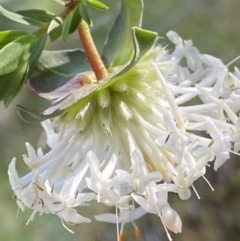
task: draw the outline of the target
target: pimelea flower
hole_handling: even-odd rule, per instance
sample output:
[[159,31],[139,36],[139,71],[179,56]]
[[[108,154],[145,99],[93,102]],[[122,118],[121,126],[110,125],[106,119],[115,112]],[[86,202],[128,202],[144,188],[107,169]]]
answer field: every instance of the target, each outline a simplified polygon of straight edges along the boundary
[[[45,113],[50,113],[57,108],[65,111],[60,116],[43,122],[42,125],[47,135],[47,142],[51,150],[45,154],[40,151],[36,153],[30,144],[26,144],[28,154],[23,156],[23,160],[31,169],[31,173],[19,178],[15,169],[15,157],[9,166],[10,182],[14,191],[18,206],[22,209],[31,208],[35,212],[55,214],[68,223],[91,222],[76,212],[75,207],[88,204],[93,199],[106,205],[116,207],[116,214],[103,214],[96,216],[96,220],[108,222],[122,223],[121,234],[124,223],[133,222],[146,213],[153,213],[159,216],[165,228],[177,233],[181,232],[182,226],[181,220],[176,211],[171,208],[168,199],[168,192],[177,193],[182,200],[188,199],[191,195],[191,188],[197,193],[193,185],[194,181],[204,176],[208,164],[213,165],[216,171],[229,158],[234,142],[234,153],[239,151],[239,122],[240,75],[238,70],[229,76],[227,67],[217,58],[199,53],[190,40],[185,41],[172,31],[166,35],[175,45],[175,50],[170,54],[161,46],[152,47],[140,60],[137,64],[120,76],[116,75],[103,89],[97,89],[98,84],[91,73],[84,73],[77,76],[66,86],[51,93],[55,100],[55,106],[49,108]],[[86,92],[85,97],[79,100],[79,91]],[[120,66],[112,69],[110,75],[119,71]],[[186,66],[181,66],[184,59]]]

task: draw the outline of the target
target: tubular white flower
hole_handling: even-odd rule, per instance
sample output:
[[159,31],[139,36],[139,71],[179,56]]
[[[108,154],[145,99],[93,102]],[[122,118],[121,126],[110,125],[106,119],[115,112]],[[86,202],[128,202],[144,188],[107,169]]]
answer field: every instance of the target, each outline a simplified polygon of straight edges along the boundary
[[[57,214],[61,219],[71,223],[86,222],[90,221],[75,212],[74,207],[85,204],[94,198],[109,206],[116,206],[120,210],[118,218],[120,223],[130,222],[147,212],[158,214],[165,226],[174,232],[181,232],[181,221],[178,215],[168,204],[168,192],[178,193],[179,197],[184,200],[191,196],[190,188],[197,179],[205,174],[207,164],[213,162],[215,171],[229,158],[233,143],[234,151],[240,151],[240,122],[238,118],[240,94],[240,72],[236,69],[234,74],[229,74],[226,66],[218,59],[211,56],[202,54],[193,46],[191,41],[184,41],[175,32],[168,32],[168,37],[175,45],[175,49],[172,54],[168,54],[164,48],[158,47],[153,48],[130,70],[123,75],[118,77],[114,83],[105,88],[96,91],[79,101],[78,90],[76,85],[70,95],[64,99],[58,107],[62,109],[68,107],[64,113],[56,118],[42,123],[47,135],[47,143],[51,148],[50,152],[44,155],[40,151],[37,155],[31,146],[27,144],[28,155],[23,155],[23,160],[33,170],[25,176],[18,178],[14,165],[15,158],[9,166],[9,173],[11,186],[15,193],[18,205],[22,210],[26,207],[41,212]],[[100,221],[115,222],[115,214],[103,214],[95,217]],[[179,64],[185,57],[187,66],[183,67]],[[136,208],[136,203],[140,204],[140,208]],[[84,87],[89,92],[89,85]]]

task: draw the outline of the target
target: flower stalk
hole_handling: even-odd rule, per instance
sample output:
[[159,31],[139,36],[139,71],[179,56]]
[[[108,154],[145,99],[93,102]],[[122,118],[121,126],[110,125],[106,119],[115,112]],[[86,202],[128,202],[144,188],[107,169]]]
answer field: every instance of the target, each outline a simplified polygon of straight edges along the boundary
[[97,50],[93,40],[87,23],[83,20],[82,20],[79,25],[78,28],[78,32],[84,49],[90,64],[96,76],[97,81],[98,80],[101,80],[107,77],[108,73],[108,72],[105,66],[104,65],[102,60]]

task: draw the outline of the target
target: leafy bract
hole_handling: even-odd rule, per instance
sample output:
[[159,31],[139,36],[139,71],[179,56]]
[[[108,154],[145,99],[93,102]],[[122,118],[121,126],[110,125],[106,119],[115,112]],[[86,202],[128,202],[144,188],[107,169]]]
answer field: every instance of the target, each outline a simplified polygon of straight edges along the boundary
[[118,66],[125,64],[129,61],[133,51],[133,46],[131,28],[135,26],[141,26],[143,6],[142,0],[121,0],[121,9],[108,35],[106,43],[103,49],[103,57],[106,58],[108,63],[111,67]]
[[145,30],[141,28],[136,27],[132,27],[132,40],[134,48],[133,53],[133,57],[131,61],[120,68],[117,72],[113,73],[113,75],[109,75],[108,78],[97,88],[101,89],[105,88],[109,86],[115,82],[119,80],[119,78],[134,67],[140,60],[154,45],[157,39],[158,35],[156,32]]
[[63,100],[65,104],[61,105],[60,101],[55,105],[47,110],[46,113],[51,114],[58,110],[67,108],[76,103],[86,98],[94,92],[101,90],[110,86],[114,83],[123,79],[123,75],[132,69],[145,55],[154,45],[158,35],[154,32],[135,27],[132,30],[132,40],[134,48],[133,51],[133,57],[131,61],[123,66],[116,68],[118,69],[109,74],[107,78],[103,82],[99,83],[93,83],[84,86],[80,88],[77,85],[77,90],[74,90],[74,88],[70,91],[66,84],[67,93],[65,93],[65,97]]
[[39,60],[39,62],[33,72],[29,79],[29,84],[32,89],[38,94],[51,92],[52,91],[67,83],[68,81],[80,72],[83,72],[91,70],[90,64],[89,63],[84,52],[78,49],[73,50],[61,51],[43,51],[42,55]]
[[61,113],[61,111],[57,112],[53,113],[55,114],[47,115],[37,114],[30,111],[23,107],[19,105],[17,107],[18,113],[23,120],[28,123],[36,123],[41,122],[47,119],[55,117]]
[[[38,69],[30,79],[30,86],[41,96],[50,100],[57,100],[53,106],[46,110],[43,114],[53,114],[60,113],[72,105],[90,96],[93,92],[101,90],[108,87],[114,83],[121,80],[124,74],[131,70],[144,56],[154,45],[157,38],[157,33],[134,27],[132,30],[132,41],[134,46],[132,59],[126,64],[118,68],[110,74],[104,81],[99,83],[94,82],[80,87],[77,85],[78,79],[78,73],[90,70],[90,67],[83,52],[77,50],[61,52],[52,52],[48,51],[44,52],[39,64]],[[83,63],[76,66],[76,59],[82,56],[80,59]],[[64,102],[64,105],[60,104]],[[84,66],[84,68],[79,68]]]
[[46,23],[46,19],[51,17],[53,14],[50,13],[42,10],[28,10],[20,11],[19,13],[15,13],[7,10],[0,5],[0,14],[9,19],[11,19],[11,20],[22,24],[36,26],[41,27],[45,26]]

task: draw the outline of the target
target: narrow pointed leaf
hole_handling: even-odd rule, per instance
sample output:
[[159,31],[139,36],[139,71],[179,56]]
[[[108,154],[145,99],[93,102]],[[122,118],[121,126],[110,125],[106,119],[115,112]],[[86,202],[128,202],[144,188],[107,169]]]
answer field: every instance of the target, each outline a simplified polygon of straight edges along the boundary
[[[157,38],[157,33],[146,30],[139,28],[136,27],[132,28],[132,40],[134,48],[133,51],[133,56],[130,62],[124,65],[116,71],[113,72],[109,74],[107,78],[100,84],[92,83],[94,84],[88,85],[78,89],[74,94],[74,98],[71,98],[71,91],[70,91],[68,96],[65,95],[67,100],[68,106],[65,105],[67,109],[67,107],[87,97],[94,92],[97,91],[104,89],[111,85],[115,82],[119,80],[121,80],[122,76],[132,69],[145,55],[154,45]],[[49,108],[48,113],[53,113],[57,110],[60,109],[60,103],[57,104],[57,105],[52,108]],[[66,87],[67,89],[67,84]]]
[[45,33],[38,37],[38,38],[35,42],[32,48],[32,53],[30,57],[29,64],[29,71],[31,74],[31,72],[37,63],[45,46],[45,45],[47,38],[47,33]]
[[18,104],[17,109],[19,115],[25,122],[30,123],[38,123],[50,118],[52,118],[60,114],[60,112],[55,112],[54,114],[48,115],[37,114],[30,111],[23,107],[19,105]]
[[25,18],[28,18],[34,20],[38,23],[39,23],[39,26],[43,25],[47,23],[51,22],[52,19],[56,16],[55,14],[44,10],[34,9],[30,9],[28,10],[24,10],[18,11],[15,13],[19,14]]
[[143,6],[142,0],[121,0],[121,9],[108,35],[106,43],[103,49],[103,57],[107,59],[108,65],[112,67],[121,65],[125,64],[129,61],[132,54],[133,48],[132,35],[131,28],[135,26],[141,26]]
[[73,33],[77,29],[79,24],[80,24],[81,18],[79,10],[80,5],[78,5],[74,10],[72,15],[72,19],[69,29],[69,34]]
[[68,38],[71,24],[72,20],[73,12],[70,12],[64,22],[62,36],[63,42],[64,40],[65,44]]
[[45,25],[42,22],[30,17],[21,15],[17,13],[12,12],[7,10],[0,5],[0,14],[5,17],[11,20],[25,25],[29,25],[41,27]]
[[85,5],[81,4],[79,9],[81,17],[89,26],[92,26],[92,22],[89,16],[88,11]]

